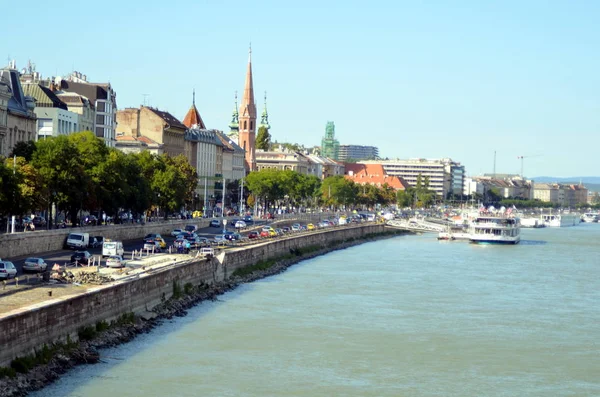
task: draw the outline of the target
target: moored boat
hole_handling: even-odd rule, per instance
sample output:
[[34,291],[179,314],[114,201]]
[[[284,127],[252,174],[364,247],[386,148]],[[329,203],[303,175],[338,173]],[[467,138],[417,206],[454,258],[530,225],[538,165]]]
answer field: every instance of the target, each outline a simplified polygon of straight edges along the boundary
[[574,226],[580,223],[580,218],[577,214],[565,213],[560,214],[542,214],[541,217],[546,227],[563,227]]
[[512,244],[518,244],[520,241],[520,222],[519,218],[502,215],[480,215],[473,219],[469,227],[470,241],[473,243]]
[[598,222],[598,221],[600,217],[598,213],[597,213],[588,212],[581,215],[581,221],[585,222],[586,223],[591,223]]

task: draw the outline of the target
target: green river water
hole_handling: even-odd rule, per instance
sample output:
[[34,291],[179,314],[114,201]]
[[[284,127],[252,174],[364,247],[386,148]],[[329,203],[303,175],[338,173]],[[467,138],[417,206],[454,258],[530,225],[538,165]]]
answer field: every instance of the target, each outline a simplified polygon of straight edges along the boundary
[[243,286],[213,302],[201,303],[184,318],[175,319],[123,346],[101,352],[103,363],[77,368],[34,396],[86,397],[117,396],[515,396],[600,396],[600,224],[583,224],[572,228],[523,230],[521,244],[514,246],[479,246],[461,242],[438,242],[433,235],[404,236],[360,245],[300,263],[279,275]]

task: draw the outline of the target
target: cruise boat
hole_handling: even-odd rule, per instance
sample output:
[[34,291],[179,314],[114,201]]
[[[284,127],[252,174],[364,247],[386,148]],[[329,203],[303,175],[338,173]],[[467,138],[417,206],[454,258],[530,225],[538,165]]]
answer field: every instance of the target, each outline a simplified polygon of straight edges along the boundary
[[545,224],[543,220],[538,218],[521,218],[521,226],[525,228],[544,228]]
[[546,227],[563,227],[574,226],[580,223],[580,217],[576,214],[566,213],[561,214],[542,214],[541,217]]
[[470,241],[474,243],[512,244],[518,244],[520,241],[520,222],[519,218],[502,215],[480,215],[473,219],[469,227]]
[[591,223],[598,222],[599,218],[600,217],[598,213],[594,213],[588,212],[589,213],[584,213],[581,217],[581,221],[585,222],[586,223]]

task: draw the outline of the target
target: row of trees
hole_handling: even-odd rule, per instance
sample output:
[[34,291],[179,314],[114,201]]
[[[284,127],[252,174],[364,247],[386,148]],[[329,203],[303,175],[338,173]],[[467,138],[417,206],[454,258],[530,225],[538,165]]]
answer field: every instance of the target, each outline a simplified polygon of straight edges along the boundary
[[25,214],[38,210],[49,209],[54,203],[58,210],[66,213],[75,225],[80,209],[116,214],[121,209],[137,214],[143,213],[156,205],[167,211],[176,210],[192,199],[197,182],[197,175],[184,156],[171,157],[164,155],[158,156],[145,152],[138,154],[127,154],[107,146],[91,132],[81,132],[66,136],[62,135],[33,142],[21,142],[16,145],[11,156],[0,163],[0,215]]
[[267,169],[251,173],[246,177],[246,185],[251,195],[246,202],[251,207],[256,200],[260,201],[265,209],[272,206],[281,207],[308,207],[319,206],[355,208],[360,207],[372,207],[376,204],[390,204],[396,202],[396,191],[386,184],[380,188],[372,185],[360,185],[341,176],[334,176],[326,178],[322,181],[314,175],[305,175],[289,170],[282,170]]

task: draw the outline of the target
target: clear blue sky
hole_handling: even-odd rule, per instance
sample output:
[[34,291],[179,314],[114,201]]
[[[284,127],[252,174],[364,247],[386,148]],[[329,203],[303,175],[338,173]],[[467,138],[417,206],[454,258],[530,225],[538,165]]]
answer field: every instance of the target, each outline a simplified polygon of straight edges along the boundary
[[362,144],[378,146],[382,156],[393,158],[451,158],[464,164],[470,176],[492,171],[494,150],[497,154],[496,172],[520,173],[519,155],[532,156],[524,161],[525,176],[600,175],[600,76],[599,27],[600,1],[347,1],[331,2],[310,0],[292,3],[284,1],[155,1],[49,2],[45,1],[14,2],[4,8],[0,28],[0,56],[15,58],[20,69],[30,58],[44,77],[64,75],[75,69],[97,82],[110,81],[116,90],[119,108],[141,105],[146,93],[148,103],[183,118],[192,101],[192,89],[196,89],[196,103],[207,127],[226,130],[232,114],[234,92],[243,90],[249,42],[252,42],[254,79],[258,112],[262,112],[262,94],[268,90],[268,107],[274,140],[319,145],[328,119],[336,123],[336,135],[342,144]]

